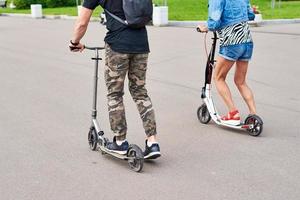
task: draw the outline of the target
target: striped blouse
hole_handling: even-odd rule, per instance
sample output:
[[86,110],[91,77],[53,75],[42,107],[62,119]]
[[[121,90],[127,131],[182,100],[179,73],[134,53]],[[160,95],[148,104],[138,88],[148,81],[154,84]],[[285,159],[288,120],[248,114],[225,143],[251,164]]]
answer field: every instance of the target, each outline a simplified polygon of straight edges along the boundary
[[226,27],[218,31],[219,36],[220,40],[220,46],[225,46],[239,44],[245,43],[252,42],[252,37],[250,31],[249,26],[247,22],[239,22],[241,23],[234,24]]

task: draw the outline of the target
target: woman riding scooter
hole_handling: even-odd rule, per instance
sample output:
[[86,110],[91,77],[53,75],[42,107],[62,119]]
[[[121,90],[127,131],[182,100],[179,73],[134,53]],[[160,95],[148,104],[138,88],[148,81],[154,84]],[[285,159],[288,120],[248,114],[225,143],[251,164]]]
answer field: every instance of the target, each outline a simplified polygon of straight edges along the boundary
[[248,106],[249,112],[252,115],[256,114],[256,108],[253,93],[245,81],[249,62],[252,56],[253,46],[253,42],[247,21],[253,20],[255,16],[250,6],[249,0],[209,0],[209,10],[208,8],[209,15],[207,23],[207,26],[203,25],[199,25],[198,27],[202,32],[215,31],[218,33],[220,40],[219,56],[217,60],[214,76],[215,85],[218,91],[225,103],[229,111],[227,115],[221,117],[222,122],[232,125],[236,125],[240,124],[240,114],[233,101],[230,90],[226,82],[225,82],[227,74],[234,64],[236,64],[236,70],[234,76],[234,81],[240,93]]

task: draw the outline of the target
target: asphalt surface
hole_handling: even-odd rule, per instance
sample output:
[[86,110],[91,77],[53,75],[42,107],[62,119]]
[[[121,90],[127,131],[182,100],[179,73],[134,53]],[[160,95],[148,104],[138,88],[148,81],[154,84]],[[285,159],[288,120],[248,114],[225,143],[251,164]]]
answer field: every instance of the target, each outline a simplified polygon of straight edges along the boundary
[[[260,137],[252,137],[243,131],[235,131],[219,127],[212,122],[207,125],[200,124],[196,116],[196,109],[201,105],[200,92],[204,79],[205,58],[204,35],[198,33],[192,28],[148,27],[151,50],[148,73],[147,86],[154,105],[157,119],[159,139],[161,145],[162,157],[155,161],[145,163],[143,173],[136,173],[130,170],[126,161],[121,161],[88,149],[87,134],[89,128],[92,97],[93,62],[90,58],[94,52],[72,53],[68,51],[68,42],[71,36],[74,20],[53,20],[4,17],[0,17],[0,186],[0,199],[5,200],[58,200],[109,199],[168,200],[182,199],[193,200],[280,200],[284,199],[295,200],[300,199],[300,130],[300,92],[299,88],[300,60],[300,24],[258,27],[252,28],[255,45],[254,56],[249,68],[248,82],[255,94],[258,113],[264,120],[264,131]],[[125,100],[128,129],[128,140],[144,148],[144,134],[137,110],[126,87]],[[106,90],[101,66],[98,98],[100,123],[107,136],[111,138],[106,102]],[[83,42],[91,46],[102,45],[106,29],[94,21],[90,25]],[[235,101],[243,116],[247,116],[246,106],[232,83],[233,71],[228,77]],[[219,112],[224,114],[226,111],[220,99],[215,96]]]

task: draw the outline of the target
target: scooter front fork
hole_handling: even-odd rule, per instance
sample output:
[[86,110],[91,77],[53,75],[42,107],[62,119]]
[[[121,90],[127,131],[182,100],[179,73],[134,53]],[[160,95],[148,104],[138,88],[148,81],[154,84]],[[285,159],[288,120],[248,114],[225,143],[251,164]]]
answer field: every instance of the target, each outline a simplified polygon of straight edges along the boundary
[[220,123],[220,116],[219,116],[217,111],[214,105],[214,104],[211,93],[211,86],[210,84],[206,84],[205,87],[202,88],[202,92],[201,97],[203,100],[203,101],[206,105],[210,114],[210,115],[212,118],[216,123]]
[[201,97],[202,99],[206,98],[206,87],[202,87],[201,93]]
[[96,119],[92,119],[92,125],[95,129],[98,134],[103,135],[104,134],[102,130],[101,131],[100,126],[97,120]]

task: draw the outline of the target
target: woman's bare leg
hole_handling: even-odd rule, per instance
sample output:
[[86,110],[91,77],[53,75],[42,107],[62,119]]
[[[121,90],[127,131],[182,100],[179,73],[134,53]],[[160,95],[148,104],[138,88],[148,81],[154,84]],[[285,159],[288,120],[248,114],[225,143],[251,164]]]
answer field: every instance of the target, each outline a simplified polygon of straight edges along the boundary
[[256,114],[256,108],[253,94],[251,90],[247,84],[246,83],[246,77],[248,66],[248,61],[237,61],[236,64],[236,70],[235,72],[234,81],[239,91],[246,103],[248,107],[250,114]]
[[216,67],[214,74],[214,79],[216,87],[220,95],[224,101],[229,111],[231,112],[235,110],[237,110],[233,102],[231,93],[229,88],[226,82],[225,81],[227,75],[234,63],[234,61],[231,61],[219,56],[217,60]]

